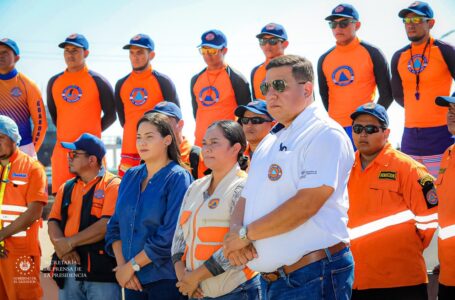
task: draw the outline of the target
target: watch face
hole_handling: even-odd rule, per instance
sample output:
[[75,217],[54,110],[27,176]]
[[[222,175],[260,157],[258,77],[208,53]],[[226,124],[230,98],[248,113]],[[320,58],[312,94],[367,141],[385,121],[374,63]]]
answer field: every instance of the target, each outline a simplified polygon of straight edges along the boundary
[[243,227],[239,230],[239,236],[241,239],[245,239],[246,237],[246,229],[247,228]]

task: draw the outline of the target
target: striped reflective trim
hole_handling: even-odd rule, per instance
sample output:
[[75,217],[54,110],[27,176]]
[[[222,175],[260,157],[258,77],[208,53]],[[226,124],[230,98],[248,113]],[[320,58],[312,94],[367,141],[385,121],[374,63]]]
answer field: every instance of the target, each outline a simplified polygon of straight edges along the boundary
[[438,213],[436,213],[426,216],[415,216],[415,220],[418,222],[425,223],[430,221],[434,221],[438,219]]
[[404,211],[372,222],[350,229],[349,230],[349,235],[351,239],[355,239],[372,233],[385,228],[412,220],[414,220],[415,215],[409,210]]
[[438,227],[438,222],[432,222],[430,223],[416,223],[416,227],[421,230],[433,229]]
[[24,212],[28,209],[27,208],[26,206],[10,205],[1,205],[0,207],[0,211],[4,211],[19,212]]
[[18,215],[12,215],[4,214],[0,214],[0,220],[5,221],[13,221],[17,219]]
[[[11,236],[12,237],[26,237],[26,231],[23,231],[19,232]],[[6,227],[10,225],[12,223],[8,222],[3,222],[4,227]]]
[[441,238],[443,240],[450,238],[455,237],[455,224],[443,228],[439,227],[439,238]]

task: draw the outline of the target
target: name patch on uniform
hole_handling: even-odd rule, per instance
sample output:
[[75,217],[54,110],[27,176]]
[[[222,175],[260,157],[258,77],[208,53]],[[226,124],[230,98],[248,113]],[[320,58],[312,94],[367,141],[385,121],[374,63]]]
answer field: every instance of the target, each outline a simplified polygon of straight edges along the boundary
[[430,208],[434,207],[438,205],[438,198],[435,187],[434,186],[434,178],[430,175],[425,175],[425,176],[419,179],[418,182],[421,185],[423,194],[426,201],[427,207]]
[[27,174],[23,173],[17,173],[13,172],[12,175],[14,177],[27,178]]
[[95,190],[94,195],[95,198],[100,199],[104,198],[104,190],[98,189],[100,190]]
[[379,174],[378,178],[380,179],[395,180],[396,180],[396,172],[390,171],[383,171]]
[[219,100],[220,93],[219,93],[218,89],[213,86],[207,86],[202,89],[199,94],[199,100],[203,106],[209,107],[217,103]]
[[282,176],[282,170],[280,166],[276,164],[271,164],[268,171],[268,178],[272,181],[278,181]]
[[438,174],[444,174],[446,170],[446,168],[440,168],[438,172]]
[[350,84],[354,81],[354,73],[353,69],[349,66],[340,66],[333,71],[332,75],[332,79],[335,85],[342,86],[346,86]]
[[72,103],[76,102],[80,100],[82,96],[82,90],[79,86],[73,85],[69,85],[64,89],[62,93],[62,97],[66,102],[71,103]]
[[208,203],[208,207],[211,209],[214,209],[219,205],[220,199],[216,198],[213,198],[215,199],[211,199]]
[[22,92],[20,88],[19,87],[15,87],[11,89],[10,94],[11,96],[16,97],[20,97],[22,94]]
[[143,105],[147,100],[148,98],[148,94],[145,88],[134,88],[130,94],[129,100],[130,98],[131,103],[137,106]]

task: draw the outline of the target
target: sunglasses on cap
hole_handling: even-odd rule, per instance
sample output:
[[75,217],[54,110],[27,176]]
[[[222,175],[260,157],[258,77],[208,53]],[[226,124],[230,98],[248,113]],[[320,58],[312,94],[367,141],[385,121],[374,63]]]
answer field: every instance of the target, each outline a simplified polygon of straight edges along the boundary
[[330,21],[328,22],[329,26],[331,29],[335,29],[338,26],[343,29],[347,27],[350,23],[356,23],[357,21],[358,20],[350,19],[344,19],[340,21]]
[[[281,79],[276,79],[278,80],[273,80],[273,81],[269,83],[267,82],[262,82],[260,86],[260,89],[263,95],[265,96],[268,92],[270,88],[271,87],[278,92],[281,93],[286,89],[287,85],[286,81]],[[308,82],[306,81],[302,81],[304,82],[296,82],[299,84],[304,84]]]
[[283,42],[283,39],[277,38],[259,38],[259,43],[261,46],[265,46],[267,43],[272,46],[276,45],[280,42]]
[[89,154],[85,152],[69,151],[68,154],[68,158],[73,159],[77,157],[78,155],[82,155],[89,156]]
[[273,121],[260,117],[243,117],[239,118],[239,120],[242,125],[247,125],[250,121],[253,125],[262,124],[267,122],[271,122]]
[[426,21],[430,20],[430,18],[422,17],[406,17],[402,19],[402,20],[404,24],[420,24]]
[[199,48],[199,51],[201,55],[214,55],[218,54],[219,49],[211,48]]
[[352,126],[352,128],[353,132],[357,134],[361,134],[364,130],[366,134],[372,134],[376,133],[380,131],[380,129],[384,130],[387,128],[383,126],[369,125],[365,125],[365,126],[358,124],[356,124]]

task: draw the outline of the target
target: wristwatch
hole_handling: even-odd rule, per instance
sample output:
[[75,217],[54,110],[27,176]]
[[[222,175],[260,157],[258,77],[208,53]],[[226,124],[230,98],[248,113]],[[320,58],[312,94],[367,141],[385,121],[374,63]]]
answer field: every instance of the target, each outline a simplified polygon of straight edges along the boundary
[[132,265],[133,270],[136,272],[140,271],[141,268],[139,264],[135,261],[134,256],[130,261]]
[[239,230],[238,235],[239,233],[239,237],[241,240],[245,240],[249,239],[247,237],[247,226],[242,226]]

